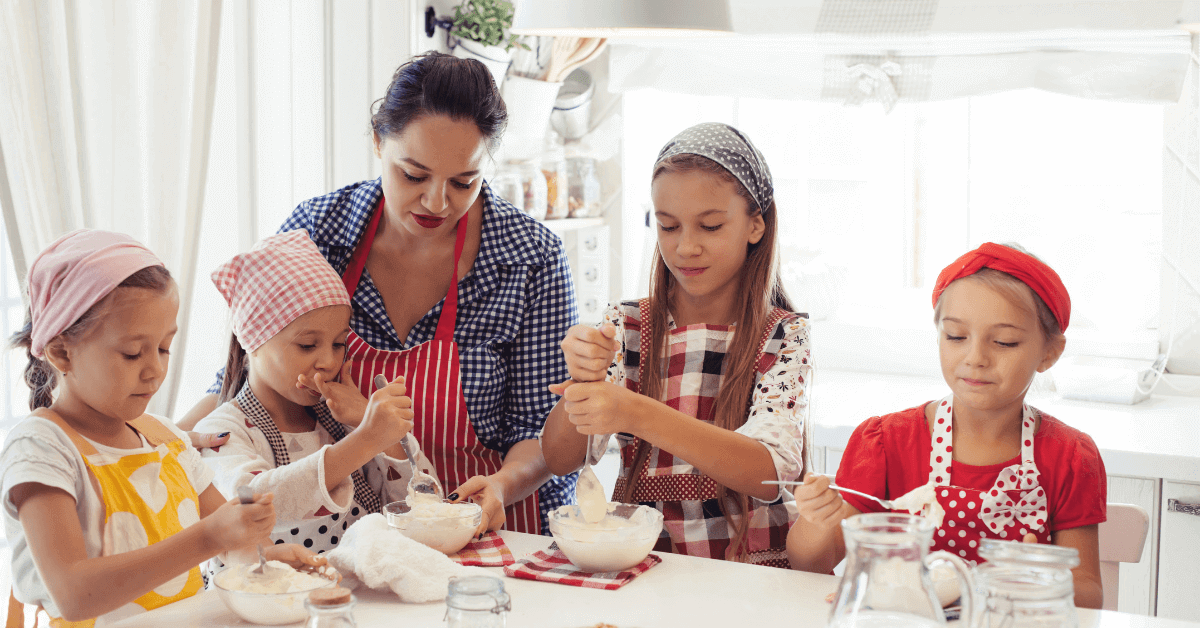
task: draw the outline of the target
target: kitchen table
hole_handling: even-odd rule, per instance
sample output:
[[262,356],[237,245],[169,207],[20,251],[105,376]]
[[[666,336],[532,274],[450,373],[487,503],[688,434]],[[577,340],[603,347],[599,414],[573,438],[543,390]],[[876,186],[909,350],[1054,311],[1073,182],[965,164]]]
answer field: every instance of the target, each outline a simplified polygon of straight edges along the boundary
[[[830,607],[823,598],[837,588],[838,577],[660,553],[663,562],[615,592],[509,578],[503,580],[513,602],[507,624],[515,628],[581,628],[602,622],[621,627],[722,627],[737,626],[824,627]],[[401,604],[393,593],[359,589],[355,615],[359,628],[444,626],[445,603]],[[210,590],[178,603],[114,624],[121,628],[250,626],[224,607],[216,592]],[[1080,628],[1180,628],[1199,624],[1120,613],[1080,610]],[[505,531],[501,535],[518,559],[549,546],[551,538]]]

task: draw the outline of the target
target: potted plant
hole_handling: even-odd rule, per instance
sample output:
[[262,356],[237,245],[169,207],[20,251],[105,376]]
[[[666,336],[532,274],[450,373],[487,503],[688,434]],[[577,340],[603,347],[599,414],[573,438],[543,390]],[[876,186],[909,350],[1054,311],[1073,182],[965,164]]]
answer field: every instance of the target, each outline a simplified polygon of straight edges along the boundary
[[507,0],[467,0],[454,8],[454,19],[449,33],[460,39],[452,51],[454,55],[461,58],[475,58],[486,64],[491,71],[498,86],[502,84],[511,58],[511,50],[513,46],[529,47],[517,41],[517,36],[509,34],[514,13],[514,5]]

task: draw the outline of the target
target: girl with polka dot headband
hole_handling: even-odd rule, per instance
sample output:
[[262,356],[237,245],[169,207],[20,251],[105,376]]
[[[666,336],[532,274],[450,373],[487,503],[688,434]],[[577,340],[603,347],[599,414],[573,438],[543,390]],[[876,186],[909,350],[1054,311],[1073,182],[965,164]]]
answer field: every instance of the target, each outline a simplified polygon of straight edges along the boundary
[[[12,592],[9,622],[23,625],[22,604],[38,605],[49,615],[51,626],[87,626],[112,622],[191,597],[204,587],[199,563],[234,550],[253,556],[276,520],[271,493],[262,491],[250,505],[227,499],[212,483],[213,476],[187,438],[169,419],[146,413],[148,403],[165,380],[179,305],[177,285],[156,255],[125,234],[83,228],[60,237],[37,256],[28,272],[27,285],[30,308],[26,324],[10,341],[29,355],[24,377],[31,390],[30,414],[8,433],[0,457],[4,526],[11,555]],[[271,548],[269,559],[311,564],[322,563],[312,552],[290,545]]]
[[777,218],[770,172],[761,154],[743,133],[725,124],[707,123],[688,128],[665,145],[654,166],[651,189],[657,228],[657,242],[649,298],[611,306],[600,327],[572,326],[562,345],[572,380],[550,389],[564,396],[549,415],[542,439],[542,451],[551,470],[561,476],[576,470],[588,459],[598,458],[614,433],[621,448],[622,469],[613,501],[649,504],[664,513],[664,535],[655,550],[787,568],[784,541],[793,515],[786,490],[762,484],[766,480],[793,480],[802,474],[807,408],[807,383],[811,378],[807,316],[795,312],[778,279]]
[[273,491],[278,520],[270,536],[274,543],[295,543],[321,554],[336,547],[350,525],[367,514],[380,512],[381,505],[405,498],[412,469],[398,442],[413,428],[413,409],[401,378],[379,389],[366,400],[349,377],[344,360],[351,313],[350,299],[340,276],[332,269],[304,229],[269,236],[248,252],[238,255],[212,273],[214,283],[230,305],[233,330],[221,393],[222,404],[197,424],[197,431],[230,434],[226,444],[202,450],[205,461],[216,471],[215,486],[226,492],[246,483],[258,491]]
[[[1075,605],[1100,609],[1103,596],[1099,571],[1098,524],[1106,519],[1106,474],[1098,451],[1091,437],[1024,403],[1035,374],[1048,370],[1063,353],[1071,300],[1059,276],[1047,265],[1018,247],[987,243],[952,262],[939,276],[932,296],[942,373],[952,393],[942,399],[869,420],[857,427],[846,447],[836,479],[838,485],[892,501],[919,488],[937,500],[922,507],[920,514],[945,512],[934,533],[933,548],[953,553],[974,564],[980,561],[978,550],[981,539],[1050,543],[1077,549],[1081,563],[1074,569]],[[829,489],[829,478],[809,474],[795,492],[799,517],[788,536],[789,557],[796,569],[829,572],[845,554],[839,521],[856,514],[883,510],[876,502]]]

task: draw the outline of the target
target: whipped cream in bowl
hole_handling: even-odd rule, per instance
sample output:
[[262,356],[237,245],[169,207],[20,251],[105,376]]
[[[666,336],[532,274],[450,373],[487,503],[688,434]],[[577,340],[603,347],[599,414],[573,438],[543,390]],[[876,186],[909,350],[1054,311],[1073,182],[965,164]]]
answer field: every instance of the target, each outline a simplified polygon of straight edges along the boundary
[[456,553],[468,544],[482,521],[482,508],[477,504],[469,502],[457,503],[447,503],[432,495],[410,493],[407,500],[389,503],[383,509],[389,525],[406,536],[436,550],[448,555]]
[[269,573],[278,575],[271,578],[247,577],[247,571],[257,567],[259,563],[230,565],[215,574],[213,584],[225,605],[245,621],[262,625],[280,625],[303,621],[309,615],[303,603],[311,591],[323,588],[337,586],[338,572],[331,567],[322,567],[317,572],[299,571],[287,564],[279,561],[268,561]]
[[621,571],[632,567],[643,561],[657,543],[663,527],[663,514],[656,509],[646,506],[609,502],[606,506],[604,517],[590,523],[579,505],[563,505],[549,515],[549,528],[559,548],[573,564],[582,571],[596,573]]

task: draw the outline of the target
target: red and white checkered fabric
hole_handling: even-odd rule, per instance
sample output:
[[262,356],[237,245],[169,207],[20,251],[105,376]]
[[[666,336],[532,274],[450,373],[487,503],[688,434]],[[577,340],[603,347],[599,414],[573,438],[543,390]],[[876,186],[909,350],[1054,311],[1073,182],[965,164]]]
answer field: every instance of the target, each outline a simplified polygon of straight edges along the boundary
[[501,537],[494,531],[485,535],[482,539],[474,540],[454,555],[449,555],[450,559],[465,566],[499,567],[511,565],[516,562],[514,556]]
[[[631,501],[661,510],[664,517],[664,534],[653,550],[717,559],[728,559],[734,529],[729,526],[720,508],[718,483],[683,460],[657,447],[652,447],[645,462],[637,472],[639,477]],[[721,386],[724,360],[731,334],[730,326],[696,324],[671,330],[666,348],[664,404],[706,422],[712,423],[713,404]],[[753,500],[746,540],[747,562],[760,565],[790,568],[785,548],[790,522],[786,506],[779,502],[769,505],[755,505]],[[638,347],[639,376],[625,380],[626,387],[639,393],[641,378],[653,360],[647,359],[649,343],[641,336],[641,321],[649,319],[648,299],[639,302],[638,321],[628,314],[625,320],[626,347]],[[780,323],[798,316],[777,308],[770,314],[762,332],[756,369],[760,377],[770,369],[776,356],[767,349],[781,332]],[[613,494],[623,496],[630,467],[641,442],[637,437],[619,436],[622,447],[622,469]]]
[[648,555],[642,562],[627,570],[607,573],[591,573],[578,570],[561,551],[554,549],[553,553],[538,551],[530,557],[504,568],[505,574],[510,577],[556,583],[587,588],[610,590],[619,589],[647,570],[662,562],[661,558],[653,554]]
[[339,274],[335,272],[311,240],[306,230],[300,229],[267,237],[258,243],[250,252],[238,255],[214,271],[211,278],[231,308],[234,332],[247,353],[252,352],[300,316],[318,308],[335,305],[351,306],[350,298]]

